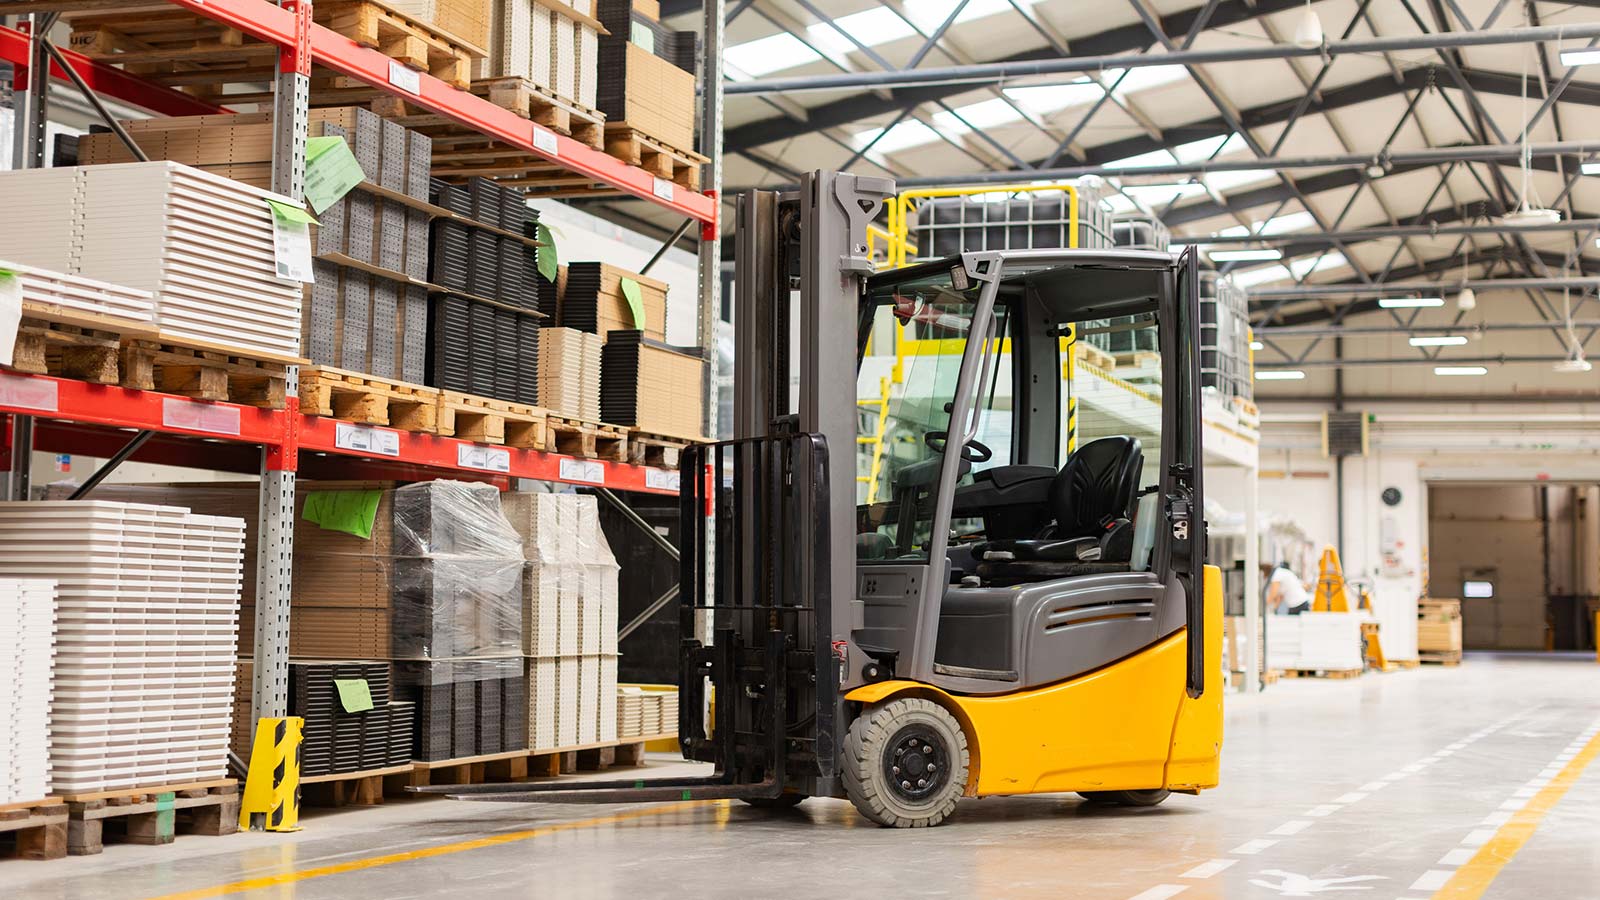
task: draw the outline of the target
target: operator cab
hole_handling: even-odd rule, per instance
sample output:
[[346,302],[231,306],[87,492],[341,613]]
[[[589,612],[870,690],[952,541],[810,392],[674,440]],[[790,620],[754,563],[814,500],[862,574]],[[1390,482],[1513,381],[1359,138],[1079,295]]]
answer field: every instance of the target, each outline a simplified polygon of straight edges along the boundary
[[[1192,255],[1103,249],[969,254],[873,276],[863,294],[858,330],[857,557],[864,644],[889,667],[905,670],[902,647],[914,646],[911,605],[938,607],[932,676],[968,692],[1000,691],[1081,673],[1135,651],[1183,626],[1186,597],[1167,537],[1172,502],[1185,517],[1198,488],[1198,417],[1187,414],[1197,386],[1195,347],[1177,339],[1196,313]],[[1110,356],[1125,363],[1109,372]]]

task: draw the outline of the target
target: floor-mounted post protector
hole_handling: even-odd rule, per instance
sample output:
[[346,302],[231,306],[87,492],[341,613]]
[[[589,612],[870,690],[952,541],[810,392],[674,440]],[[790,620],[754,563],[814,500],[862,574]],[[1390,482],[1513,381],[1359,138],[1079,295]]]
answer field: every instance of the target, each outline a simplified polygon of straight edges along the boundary
[[[297,367],[287,368],[285,426],[280,444],[264,447],[262,476],[259,494],[256,585],[255,658],[252,691],[252,722],[287,715],[289,633],[298,442]],[[279,6],[295,14],[297,42],[280,48],[274,85],[272,187],[275,192],[299,201],[303,196],[309,116],[309,83],[312,59],[310,40],[312,16],[312,0],[280,0]]]
[[1243,661],[1244,673],[1240,689],[1242,693],[1252,694],[1262,689],[1260,671],[1262,663],[1258,649],[1261,645],[1262,620],[1262,605],[1260,577],[1259,488],[1260,462],[1246,469],[1245,483],[1244,599],[1243,634],[1244,646],[1240,657]]

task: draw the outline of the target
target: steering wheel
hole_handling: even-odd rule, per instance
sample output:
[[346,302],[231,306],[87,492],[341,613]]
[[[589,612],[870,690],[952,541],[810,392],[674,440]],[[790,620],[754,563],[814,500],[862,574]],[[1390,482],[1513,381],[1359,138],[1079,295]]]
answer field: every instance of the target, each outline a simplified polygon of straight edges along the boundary
[[[993,456],[993,451],[985,445],[975,439],[969,441],[962,447],[960,455],[963,460],[973,463],[981,463],[989,461]],[[943,453],[947,445],[948,435],[946,431],[929,431],[924,434],[924,442],[929,448],[938,453]]]

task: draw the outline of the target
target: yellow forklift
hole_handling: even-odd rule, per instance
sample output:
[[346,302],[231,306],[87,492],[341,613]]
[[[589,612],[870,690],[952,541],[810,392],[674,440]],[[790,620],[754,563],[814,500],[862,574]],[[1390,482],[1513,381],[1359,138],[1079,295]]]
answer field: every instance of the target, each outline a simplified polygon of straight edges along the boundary
[[[1222,730],[1220,574],[1204,562],[1199,369],[1198,278],[1194,253],[1078,249],[974,252],[875,274],[866,229],[895,191],[891,180],[820,171],[808,174],[796,193],[750,192],[739,198],[737,225],[735,439],[691,447],[682,469],[709,477],[683,479],[679,739],[686,758],[715,764],[710,776],[605,782],[436,786],[420,789],[466,800],[569,803],[738,799],[759,807],[788,807],[814,796],[847,797],[868,820],[895,828],[938,825],[963,797],[1075,792],[1097,802],[1144,806],[1217,785]],[[1136,328],[1153,330],[1160,357],[1159,437],[1106,434],[1069,449],[1062,373],[1076,335]],[[885,423],[864,424],[856,398],[883,395],[868,343],[892,339],[895,331],[930,351],[901,364],[895,396],[881,400],[892,423],[893,454],[871,460],[871,486],[858,479],[858,456],[881,454]]]

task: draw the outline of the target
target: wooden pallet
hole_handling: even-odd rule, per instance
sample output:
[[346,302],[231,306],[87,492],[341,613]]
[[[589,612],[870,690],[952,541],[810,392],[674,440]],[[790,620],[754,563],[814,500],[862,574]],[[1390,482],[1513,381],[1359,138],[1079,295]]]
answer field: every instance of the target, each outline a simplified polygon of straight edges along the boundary
[[73,855],[94,855],[102,852],[106,841],[153,845],[172,843],[177,834],[226,835],[237,833],[240,801],[237,782],[229,779],[212,782],[65,796],[69,816],[66,850]]
[[1160,354],[1152,351],[1134,351],[1136,352],[1115,354],[1116,365],[1120,368],[1125,367],[1140,369],[1150,368],[1159,372],[1161,364]]
[[1430,652],[1419,652],[1419,662],[1423,664],[1438,665],[1449,667],[1460,666],[1462,659],[1461,652],[1434,653]]
[[1116,367],[1116,358],[1109,353],[1083,340],[1076,340],[1073,345],[1073,352],[1076,359],[1086,362],[1104,371],[1113,371]]
[[547,419],[550,449],[555,452],[583,458],[590,458],[618,462],[627,462],[629,458],[629,432],[627,428],[550,414]]
[[471,86],[472,92],[520,116],[596,149],[602,149],[605,142],[605,116],[597,110],[583,106],[527,79],[516,77],[475,80]]
[[65,803],[56,798],[46,798],[41,800],[0,806],[0,858],[9,857],[28,860],[46,860],[64,858],[68,851],[68,809]]
[[637,766],[643,763],[646,742],[676,735],[654,735],[623,738],[616,741],[534,751],[522,750],[458,759],[415,763],[409,777],[402,783],[397,779],[390,779],[389,788],[403,790],[405,786],[427,786],[435,784],[476,784],[513,782],[535,777],[551,777],[578,772],[601,771],[617,766]]
[[385,796],[385,779],[409,774],[413,764],[407,763],[389,767],[353,772],[304,777],[300,780],[303,806],[338,808],[351,805],[360,806],[381,805]]
[[120,360],[122,337],[119,332],[24,318],[19,327],[14,347],[12,369],[24,373],[45,375],[97,384],[118,384],[120,380]]
[[270,409],[283,409],[286,404],[287,363],[242,354],[236,350],[185,340],[179,342],[163,337],[155,340],[136,339],[124,341],[121,354],[121,385],[126,388],[156,391],[205,400],[224,401]]
[[439,393],[437,420],[437,433],[463,440],[500,445],[522,449],[545,450],[548,446],[547,413],[539,407],[445,390]]
[[1363,669],[1344,669],[1322,670],[1296,669],[1278,670],[1282,678],[1324,678],[1337,680],[1359,678],[1363,673]]
[[697,192],[700,188],[700,168],[709,160],[700,154],[671,147],[631,127],[626,122],[608,123],[605,127],[605,153],[631,165],[638,166],[661,178],[671,181],[688,190]]
[[[101,10],[69,14],[71,48],[98,60],[119,64],[132,73],[204,96],[219,96],[225,83],[270,81],[277,53],[277,45],[257,40],[216,21],[159,3],[131,2],[111,13]],[[443,31],[406,16],[378,0],[320,0],[313,7],[314,21],[356,42],[461,89],[468,89],[474,60],[487,52]]]
[[679,469],[682,451],[695,442],[689,439],[641,433],[631,429],[628,435],[628,458],[633,465],[646,465],[669,469]]
[[432,433],[438,429],[439,389],[323,366],[301,368],[299,375],[300,412],[307,414],[328,417],[352,423],[387,426],[406,431]]

